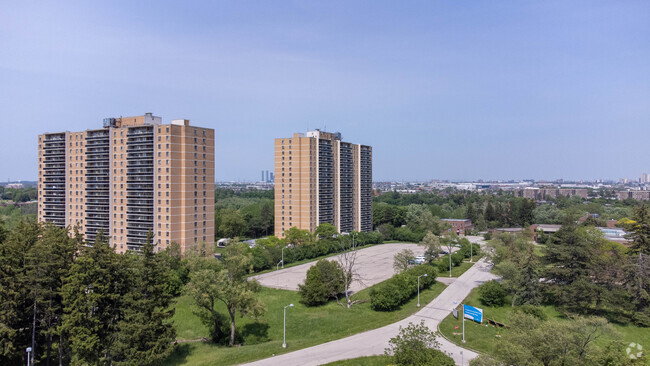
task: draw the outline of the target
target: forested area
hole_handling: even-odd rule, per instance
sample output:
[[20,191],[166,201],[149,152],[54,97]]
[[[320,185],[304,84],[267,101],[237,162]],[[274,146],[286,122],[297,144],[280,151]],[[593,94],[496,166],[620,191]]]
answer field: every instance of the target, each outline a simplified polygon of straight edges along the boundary
[[254,190],[250,191],[237,192],[227,189],[216,189],[215,194],[215,240],[222,238],[257,238],[269,235],[273,235],[274,223],[274,195],[273,190],[265,191],[258,191]]
[[639,204],[636,200],[620,201],[600,198],[587,201],[577,196],[569,198],[561,196],[538,206],[534,200],[516,197],[512,193],[500,192],[493,194],[484,194],[465,192],[446,192],[403,194],[395,192],[389,192],[376,197],[373,204],[373,226],[382,233],[384,240],[394,240],[420,242],[428,231],[440,235],[440,219],[450,218],[457,219],[471,219],[476,231],[483,231],[489,228],[508,227],[524,227],[534,224],[562,224],[574,221],[587,213],[600,215],[596,223],[601,226],[605,226],[605,220],[610,219],[619,220],[632,214],[632,208]]
[[93,245],[87,246],[79,234],[69,235],[68,230],[49,225],[38,224],[33,220],[23,220],[14,228],[8,231],[0,227],[0,365],[26,364],[26,347],[31,347],[33,360],[39,364],[152,364],[166,358],[172,350],[175,337],[174,328],[168,321],[174,312],[168,308],[173,296],[178,294],[182,285],[180,250],[176,244],[164,252],[154,254],[150,239],[140,254],[132,253],[120,256],[110,247],[105,237],[100,234]]
[[[529,364],[615,365],[645,364],[646,358],[628,358],[625,349],[629,346],[615,339],[622,337],[616,329],[642,335],[636,342],[646,342],[650,333],[650,234],[650,213],[646,204],[633,209],[632,217],[624,223],[631,242],[628,247],[604,239],[601,232],[592,225],[567,223],[542,246],[533,244],[530,232],[515,235],[503,233],[490,242],[494,272],[501,276],[501,280],[487,282],[479,287],[480,301],[488,315],[501,314],[499,320],[508,324],[502,340],[498,341],[491,357],[485,356],[475,361],[473,365]],[[513,308],[510,312],[496,311],[501,307]]]
[[7,188],[3,186],[0,186],[0,200],[6,200],[16,202],[21,202],[36,201],[38,193],[36,187],[14,188]]

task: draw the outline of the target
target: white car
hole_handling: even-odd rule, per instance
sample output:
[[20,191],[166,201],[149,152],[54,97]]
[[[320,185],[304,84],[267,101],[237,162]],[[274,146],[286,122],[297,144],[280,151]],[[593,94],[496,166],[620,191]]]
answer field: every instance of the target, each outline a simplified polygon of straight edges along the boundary
[[427,261],[426,260],[424,256],[416,256],[414,260],[414,263],[417,264],[423,264]]

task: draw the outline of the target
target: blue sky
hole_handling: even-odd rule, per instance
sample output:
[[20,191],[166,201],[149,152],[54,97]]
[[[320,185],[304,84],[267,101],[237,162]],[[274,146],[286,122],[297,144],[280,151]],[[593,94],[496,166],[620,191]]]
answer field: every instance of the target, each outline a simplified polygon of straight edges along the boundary
[[151,111],[165,120],[188,118],[194,124],[216,129],[216,180],[258,180],[261,170],[272,169],[273,139],[316,128],[342,132],[344,140],[374,146],[374,180],[477,179],[579,179],[635,177],[650,170],[648,143],[650,132],[650,1],[290,1],[105,1],[4,1],[0,15],[0,179],[36,179],[36,141],[39,133],[100,127],[103,117],[138,115]]

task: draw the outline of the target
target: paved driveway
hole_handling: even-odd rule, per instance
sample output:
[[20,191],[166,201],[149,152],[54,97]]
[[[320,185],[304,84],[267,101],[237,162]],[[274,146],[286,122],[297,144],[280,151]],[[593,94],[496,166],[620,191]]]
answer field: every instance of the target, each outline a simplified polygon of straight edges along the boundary
[[[351,291],[356,292],[390,278],[394,273],[393,266],[393,257],[399,252],[405,249],[409,249],[413,251],[416,256],[424,253],[425,248],[416,244],[392,244],[377,245],[359,250],[357,254],[356,265],[360,280],[352,284]],[[263,286],[268,287],[290,290],[298,290],[298,285],[303,283],[308,269],[316,263],[316,261],[251,277],[258,280]],[[338,256],[326,258],[329,260],[336,260]]]
[[[418,323],[423,320],[430,329],[436,330],[440,322],[468,295],[471,290],[487,280],[497,277],[489,272],[491,267],[483,258],[471,268],[453,282],[437,297],[417,313],[401,321],[383,327],[315,346],[265,359],[248,364],[252,366],[313,366],[325,364],[339,360],[382,354],[387,346],[389,339],[397,335],[400,326],[405,327],[409,322]],[[475,352],[462,348],[438,336],[442,351],[449,353],[458,365],[468,365],[470,360],[478,356]]]

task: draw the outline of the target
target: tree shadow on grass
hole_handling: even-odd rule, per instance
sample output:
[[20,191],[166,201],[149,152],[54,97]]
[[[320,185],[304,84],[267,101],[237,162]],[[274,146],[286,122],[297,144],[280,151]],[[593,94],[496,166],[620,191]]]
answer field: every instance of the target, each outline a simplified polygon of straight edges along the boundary
[[245,324],[240,330],[240,338],[243,342],[244,345],[252,345],[257,344],[264,343],[269,341],[268,332],[270,327],[268,324],[260,322]]
[[187,358],[190,353],[190,344],[186,343],[181,344],[177,344],[174,350],[170,356],[165,360],[165,364],[169,365],[173,365],[184,364]]

